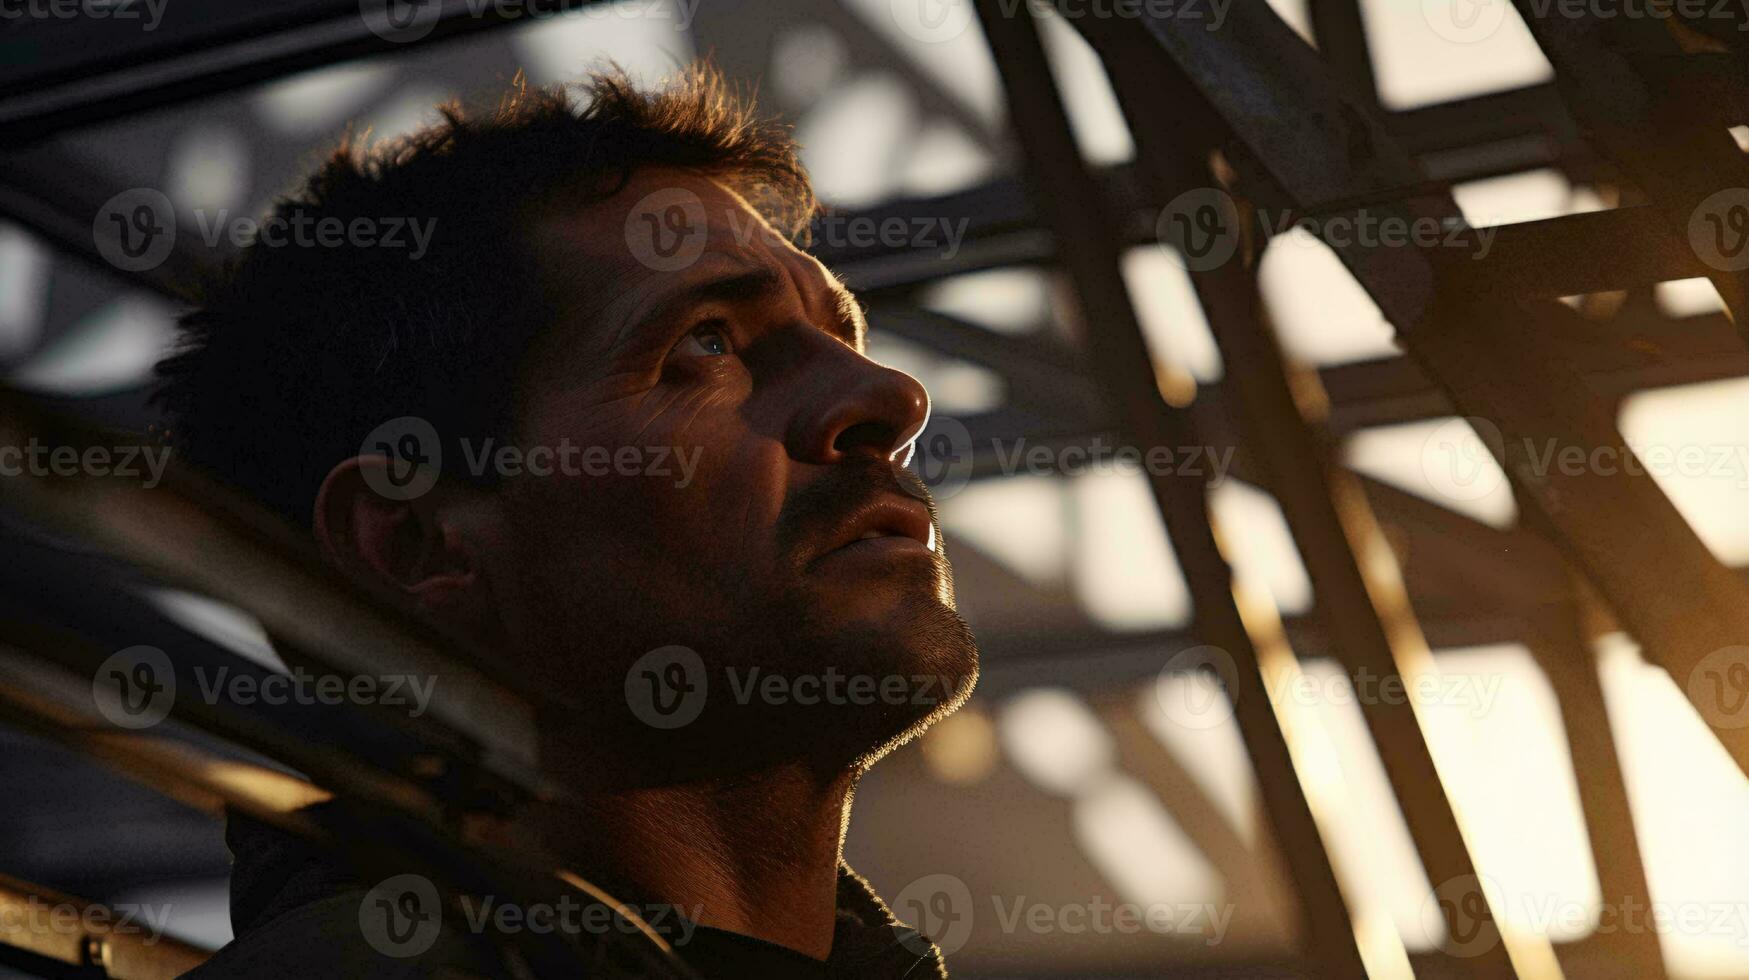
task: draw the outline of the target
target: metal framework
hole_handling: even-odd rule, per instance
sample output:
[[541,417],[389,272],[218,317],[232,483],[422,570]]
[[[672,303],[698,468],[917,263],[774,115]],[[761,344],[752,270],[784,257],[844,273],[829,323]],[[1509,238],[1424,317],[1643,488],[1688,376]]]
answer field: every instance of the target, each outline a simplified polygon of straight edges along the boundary
[[[1252,584],[1235,580],[1200,479],[1156,475],[1151,484],[1191,590],[1195,621],[1185,633],[1134,638],[1116,666],[1084,673],[1092,688],[1156,671],[1161,643],[1213,643],[1232,658],[1226,681],[1296,900],[1306,969],[1322,977],[1394,974],[1409,959],[1356,924],[1353,881],[1364,872],[1329,860],[1330,803],[1304,782],[1304,718],[1268,693],[1304,656],[1330,655],[1349,672],[1413,679],[1434,669],[1428,645],[1518,638],[1529,645],[1557,695],[1605,899],[1647,898],[1647,884],[1589,642],[1613,620],[1680,682],[1716,651],[1749,643],[1749,584],[1711,555],[1650,477],[1625,470],[1570,475],[1529,465],[1534,445],[1631,452],[1614,422],[1620,398],[1643,388],[1749,375],[1741,335],[1749,275],[1706,258],[1689,243],[1692,223],[1720,213],[1717,192],[1749,185],[1749,166],[1726,130],[1749,121],[1749,79],[1739,26],[1681,19],[1604,19],[1526,0],[1514,4],[1556,70],[1556,83],[1404,113],[1380,107],[1358,0],[1313,0],[1314,50],[1262,3],[1235,3],[1221,31],[1160,16],[1074,23],[1103,60],[1138,148],[1134,163],[1097,171],[1080,159],[1028,5],[977,0],[979,20],[998,64],[1025,173],[945,198],[896,202],[868,212],[875,220],[917,214],[968,218],[964,246],[955,258],[849,246],[819,252],[870,302],[876,328],[998,372],[1012,395],[1004,408],[969,419],[975,477],[994,472],[991,441],[1016,435],[1064,443],[1115,432],[1144,445],[1238,444],[1240,473],[1278,498],[1317,591],[1313,615],[1285,622]],[[321,787],[416,832],[406,850],[453,881],[499,872],[457,833],[456,812],[541,790],[531,769],[532,693],[332,580],[306,551],[221,492],[182,475],[172,494],[150,496],[70,481],[6,480],[0,508],[152,575],[229,600],[345,673],[422,663],[462,678],[421,726],[368,718],[255,717],[179,703],[176,715],[207,763],[93,732],[95,721],[62,696],[65,672],[90,671],[113,625],[80,616],[74,564],[15,587],[50,602],[0,607],[5,670],[0,709],[13,724],[60,739],[183,800],[238,806],[290,829],[319,835],[278,798],[225,778],[225,743],[296,765]],[[90,216],[111,191],[45,138],[54,132],[361,54],[402,50],[507,21],[443,2],[424,35],[394,39],[366,30],[352,3],[282,0],[249,13],[193,10],[153,44],[6,66],[0,81],[0,210],[71,254],[97,262]],[[1543,166],[1618,192],[1619,208],[1501,228],[1485,261],[1417,247],[1328,242],[1396,328],[1407,357],[1307,372],[1282,355],[1257,289],[1261,211],[1307,217],[1367,213],[1469,233],[1449,191],[1453,183]],[[1407,704],[1367,704],[1363,713],[1422,862],[1472,955],[1440,958],[1435,975],[1660,977],[1664,971],[1656,935],[1622,931],[1575,952],[1497,926],[1457,800],[1469,773],[1428,749],[1427,720]],[[1119,270],[1123,249],[1153,240],[1156,215],[1185,190],[1219,191],[1208,217],[1235,240],[1239,259],[1191,274],[1228,372],[1186,407],[1167,405]],[[1453,414],[1487,420],[1525,526],[1500,532],[1348,471],[1335,458],[1339,439],[1363,427]],[[1055,265],[1068,274],[1086,326],[1085,344],[1000,335],[909,304],[919,287],[948,275],[1015,264]],[[1555,298],[1620,289],[1643,299],[1653,283],[1702,275],[1714,283],[1730,312],[1673,321],[1632,300],[1611,320],[1584,319]],[[857,58],[904,73],[931,106],[995,148],[1003,138],[853,16],[833,6],[823,16],[857,40]],[[757,75],[769,59],[723,7],[703,7],[698,30],[720,40],[730,73]],[[26,399],[4,400],[0,442],[71,424]],[[136,283],[167,293],[202,256],[185,251]],[[1088,627],[1032,648],[1122,647]],[[1749,771],[1749,727],[1713,729],[1738,765]],[[620,951],[650,971],[679,970],[654,943]],[[576,952],[548,947],[515,954],[556,971]],[[357,725],[371,725],[376,755],[346,755]],[[1385,527],[1405,537],[1416,562],[1401,569]],[[70,946],[59,960],[128,969]]]

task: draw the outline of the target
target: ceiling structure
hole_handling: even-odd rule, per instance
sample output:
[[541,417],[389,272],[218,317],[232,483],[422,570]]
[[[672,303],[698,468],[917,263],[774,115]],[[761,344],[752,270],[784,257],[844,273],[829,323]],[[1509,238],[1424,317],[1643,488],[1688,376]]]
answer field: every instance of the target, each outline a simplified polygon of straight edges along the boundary
[[[203,241],[201,216],[259,212],[352,119],[385,138],[419,125],[442,98],[489,96],[518,70],[559,81],[606,54],[649,77],[704,51],[796,124],[832,216],[818,224],[816,250],[870,306],[872,355],[921,376],[934,394],[942,513],[987,667],[975,709],[877,770],[861,796],[851,855],[889,895],[948,867],[978,896],[1028,895],[1057,907],[1096,894],[1235,906],[1230,939],[1011,931],[984,910],[956,962],[977,976],[1148,974],[1175,964],[1292,972],[1304,957],[1340,976],[1357,956],[1377,975],[1501,975],[1742,976],[1748,935],[1600,929],[1613,895],[1682,903],[1741,895],[1749,848],[1681,846],[1749,814],[1743,742],[1682,700],[1707,653],[1732,646],[1749,552],[1747,355],[1731,317],[1744,285],[1689,244],[1689,218],[1741,168],[1737,33],[1710,21],[1598,25],[1488,4],[1489,31],[1451,19],[1455,4],[1371,0],[1228,10],[1221,28],[1061,17],[977,19],[970,4],[926,22],[907,4],[592,4],[533,18],[505,5],[440,4],[403,29],[369,23],[350,2],[172,6],[154,30],[80,19],[7,27],[0,93],[0,330],[12,382],[75,416],[143,431],[145,373],[168,339],[177,286],[226,247]],[[60,786],[19,820],[1,870],[101,899],[223,874],[223,853],[175,808],[27,741],[6,776]],[[104,261],[93,217],[129,188],[162,188],[185,218],[169,260],[136,273]],[[1698,467],[1526,481],[1514,445],[1701,452]],[[1244,217],[1237,260],[1203,269],[1160,241],[1185,192],[1214,190]],[[1342,678],[1431,669],[1421,646],[1478,701],[1344,703]],[[1238,713],[1206,731],[1172,714],[1202,678],[1182,656],[1211,644],[1226,653]],[[156,863],[72,844],[73,820],[99,795],[117,800]],[[1494,886],[1479,921],[1503,920],[1504,940],[1463,956],[1426,895],[1461,900]],[[1453,250],[1318,240],[1366,217],[1433,221]],[[1101,456],[1114,446],[1200,448],[1215,480],[1154,478]],[[153,608],[208,637],[224,622],[233,646],[250,621],[178,594]],[[1312,678],[1298,723],[1268,708],[1285,675]],[[1570,925],[1531,921],[1549,903],[1581,909]],[[1339,775],[1334,790],[1307,775],[1321,759]],[[1227,593],[1229,563],[1251,600]]]

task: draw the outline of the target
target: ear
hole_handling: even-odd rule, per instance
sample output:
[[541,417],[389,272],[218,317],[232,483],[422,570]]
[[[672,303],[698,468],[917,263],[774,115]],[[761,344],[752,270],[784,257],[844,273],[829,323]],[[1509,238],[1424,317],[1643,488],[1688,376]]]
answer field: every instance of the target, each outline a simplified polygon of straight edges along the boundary
[[388,588],[443,623],[476,635],[489,626],[490,608],[480,558],[472,550],[481,543],[469,540],[464,524],[447,506],[450,490],[445,481],[409,499],[395,499],[375,489],[387,485],[380,477],[389,463],[385,456],[369,455],[348,459],[330,470],[315,498],[313,533],[326,559],[346,572]]

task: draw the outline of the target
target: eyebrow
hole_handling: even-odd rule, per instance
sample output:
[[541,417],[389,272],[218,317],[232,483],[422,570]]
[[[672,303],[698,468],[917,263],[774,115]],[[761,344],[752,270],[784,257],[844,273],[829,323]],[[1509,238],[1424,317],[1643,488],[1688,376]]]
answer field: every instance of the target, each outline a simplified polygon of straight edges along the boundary
[[[782,291],[785,285],[785,277],[775,269],[760,267],[741,271],[730,272],[694,283],[661,300],[649,314],[638,318],[637,323],[646,323],[674,311],[709,302],[748,302],[771,296]],[[860,304],[849,291],[836,282],[829,287],[834,296],[830,321],[826,326],[839,340],[860,351],[867,325]]]
[[831,289],[837,296],[834,311],[834,323],[842,335],[841,338],[855,350],[862,352],[867,331],[866,314],[861,303],[850,290],[839,283],[834,282]]

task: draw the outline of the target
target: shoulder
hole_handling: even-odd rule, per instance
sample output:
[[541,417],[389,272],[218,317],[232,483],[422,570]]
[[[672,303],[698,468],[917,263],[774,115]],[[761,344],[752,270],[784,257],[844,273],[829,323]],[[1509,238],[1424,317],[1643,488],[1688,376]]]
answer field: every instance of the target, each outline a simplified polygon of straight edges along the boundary
[[401,950],[391,944],[370,942],[361,923],[361,905],[368,894],[362,889],[348,889],[290,909],[226,945],[201,966],[183,975],[184,980],[230,980],[237,977],[253,980],[307,980],[312,977],[369,977],[393,980],[487,977],[498,975],[485,952],[450,929],[441,929],[429,943],[410,941],[402,947],[409,955],[390,955]]

